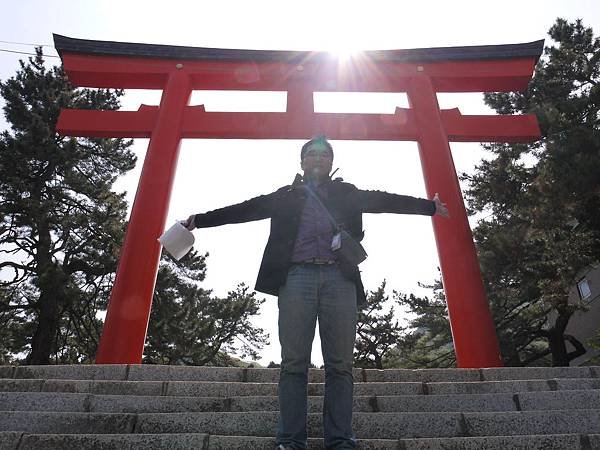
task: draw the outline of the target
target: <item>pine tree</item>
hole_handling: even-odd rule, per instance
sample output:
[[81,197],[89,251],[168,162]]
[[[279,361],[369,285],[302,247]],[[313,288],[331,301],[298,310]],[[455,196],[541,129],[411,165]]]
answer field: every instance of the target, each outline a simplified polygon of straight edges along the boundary
[[431,285],[418,284],[423,288],[432,289],[433,297],[420,297],[395,291],[393,297],[398,305],[410,319],[403,334],[396,344],[388,353],[383,362],[384,368],[420,368],[451,367],[455,366],[456,362],[446,303],[441,280],[437,280]]
[[205,257],[193,251],[178,262],[167,256],[163,257],[159,270],[144,353],[143,363],[189,365],[205,365],[228,366],[239,364],[230,355],[235,353],[242,357],[258,358],[258,352],[267,342],[267,336],[262,328],[253,326],[250,322],[251,316],[256,315],[264,300],[259,299],[242,284],[228,294],[226,298],[211,297],[211,292],[203,289],[199,284],[204,280],[206,272]]
[[365,307],[359,311],[357,321],[357,329],[355,346],[354,363],[357,367],[383,369],[383,360],[391,349],[397,344],[404,330],[399,324],[398,320],[394,320],[395,309],[392,305],[385,313],[381,313],[387,305],[389,298],[385,293],[386,282],[384,280],[378,289],[369,293]]
[[[600,40],[578,20],[574,24],[558,18],[548,33],[556,44],[547,48],[528,89],[522,93],[486,94],[486,103],[502,114],[535,113],[539,119],[543,140],[534,144],[494,144],[486,146],[493,156],[491,160],[482,162],[473,175],[464,177],[469,183],[467,197],[471,212],[486,212],[487,217],[479,222],[474,232],[485,282],[492,307],[503,353],[508,365],[526,365],[550,353],[553,365],[564,365],[584,351],[579,342],[564,333],[569,320],[576,310],[586,308],[581,302],[569,302],[569,291],[576,281],[579,273],[597,260],[600,253],[600,138],[598,113],[600,109]],[[565,341],[573,343],[576,350],[569,352]]]
[[[41,49],[37,49],[37,55],[22,65],[16,76],[0,84],[0,93],[5,100],[4,112],[11,129],[0,134],[0,251],[6,255],[1,262],[3,293],[0,314],[10,317],[9,331],[15,339],[8,350],[13,353],[28,351],[27,362],[31,364],[48,364],[52,355],[59,361],[65,341],[80,334],[88,336],[101,325],[95,311],[105,303],[107,290],[115,268],[123,231],[126,206],[123,195],[112,192],[111,188],[116,178],[134,167],[135,158],[129,149],[131,142],[119,139],[78,139],[60,136],[54,131],[60,108],[98,109],[113,110],[119,107],[120,91],[76,89],[70,84],[61,68],[45,69]],[[79,346],[92,346],[96,343],[80,339]]]

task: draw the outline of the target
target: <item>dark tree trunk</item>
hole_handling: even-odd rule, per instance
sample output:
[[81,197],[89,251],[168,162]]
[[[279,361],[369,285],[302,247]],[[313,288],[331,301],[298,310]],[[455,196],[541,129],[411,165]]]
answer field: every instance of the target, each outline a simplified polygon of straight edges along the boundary
[[552,366],[555,367],[569,366],[569,358],[568,360],[566,345],[564,341],[564,335],[562,331],[552,328],[548,333],[548,338],[552,356]]
[[578,340],[573,336],[565,334],[564,336],[565,340],[569,341],[573,346],[576,349],[572,352],[569,352],[567,355],[569,362],[578,357],[584,355],[587,351],[581,342]]
[[50,356],[53,350],[60,322],[59,305],[60,299],[64,297],[66,278],[61,268],[52,260],[51,251],[51,239],[48,224],[43,221],[38,221],[39,237],[37,248],[37,286],[40,292],[37,304],[38,322],[37,327],[31,342],[31,352],[26,359],[26,364],[37,365],[45,365],[50,363]]
[[54,343],[57,335],[59,323],[59,313],[57,293],[45,292],[39,297],[40,307],[38,318],[38,324],[31,343],[32,349],[26,360],[26,364],[37,365],[45,365],[50,363],[50,355],[52,352]]
[[[547,337],[552,355],[552,366],[557,367],[565,367],[569,366],[571,361],[577,357],[582,355],[586,352],[581,343],[571,336],[565,334],[566,327],[573,312],[568,310],[562,310],[558,309],[558,316],[553,327],[545,333],[546,337]],[[565,340],[570,340],[576,348],[575,352],[568,353]]]
[[375,356],[375,368],[378,369],[383,369],[382,364],[382,355],[376,353]]

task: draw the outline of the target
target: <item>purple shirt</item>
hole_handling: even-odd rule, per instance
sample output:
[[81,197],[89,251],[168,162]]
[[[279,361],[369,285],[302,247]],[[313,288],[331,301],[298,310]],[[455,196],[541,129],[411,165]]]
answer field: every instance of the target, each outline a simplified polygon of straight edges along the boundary
[[[300,218],[297,236],[291,260],[293,262],[302,262],[314,258],[326,260],[336,260],[335,255],[331,249],[331,244],[333,236],[332,224],[327,214],[313,195],[307,192],[306,200]],[[327,199],[327,193],[323,186],[325,185],[321,185],[316,188],[312,187],[319,195],[321,199]]]

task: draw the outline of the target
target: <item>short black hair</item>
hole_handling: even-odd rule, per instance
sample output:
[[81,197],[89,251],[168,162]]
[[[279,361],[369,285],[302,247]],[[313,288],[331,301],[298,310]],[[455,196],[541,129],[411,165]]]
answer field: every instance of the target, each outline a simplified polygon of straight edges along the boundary
[[327,140],[326,136],[324,135],[318,135],[307,142],[302,146],[301,153],[301,160],[303,160],[304,156],[308,149],[311,145],[316,143],[320,144],[325,145],[330,152],[333,158],[333,150],[332,146]]

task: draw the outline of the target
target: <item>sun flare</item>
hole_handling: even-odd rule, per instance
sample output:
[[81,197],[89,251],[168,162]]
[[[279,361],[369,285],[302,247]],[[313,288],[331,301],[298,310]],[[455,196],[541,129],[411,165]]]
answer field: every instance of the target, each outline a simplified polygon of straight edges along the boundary
[[331,43],[326,47],[326,51],[328,52],[341,61],[349,60],[355,58],[361,51],[356,43],[349,40],[343,42],[341,41]]

